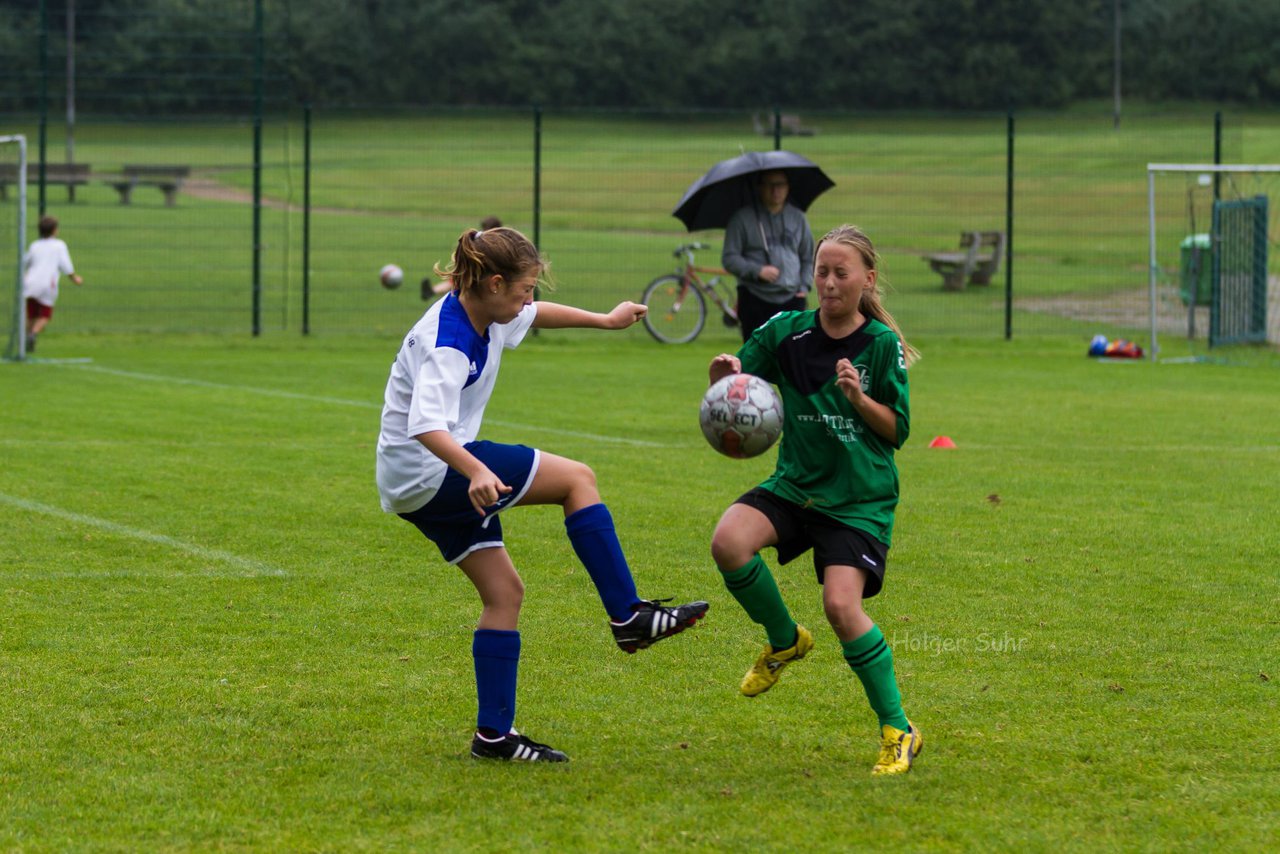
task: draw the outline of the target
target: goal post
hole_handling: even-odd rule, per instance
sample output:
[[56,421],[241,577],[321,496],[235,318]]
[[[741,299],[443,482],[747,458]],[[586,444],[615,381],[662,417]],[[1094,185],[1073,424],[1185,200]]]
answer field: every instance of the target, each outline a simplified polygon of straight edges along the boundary
[[17,189],[11,198],[0,198],[0,245],[12,248],[0,250],[0,282],[9,281],[12,286],[9,338],[5,353],[5,360],[21,361],[26,357],[25,334],[25,316],[23,294],[23,264],[25,248],[27,197],[27,143],[24,135],[0,135],[0,181],[12,183]]
[[[1280,285],[1268,274],[1267,263],[1270,234],[1267,199],[1270,192],[1280,192],[1280,164],[1148,163],[1147,168],[1148,216],[1148,279],[1151,347],[1148,356],[1154,361],[1160,352],[1159,333],[1175,331],[1185,322],[1187,338],[1207,337],[1208,345],[1253,341],[1269,341],[1280,332],[1275,315],[1268,320],[1268,301],[1274,304],[1280,292]],[[1180,259],[1169,259],[1170,238],[1158,233],[1158,225],[1180,221],[1187,233],[1177,243]],[[1178,191],[1173,194],[1161,178],[1178,181]]]

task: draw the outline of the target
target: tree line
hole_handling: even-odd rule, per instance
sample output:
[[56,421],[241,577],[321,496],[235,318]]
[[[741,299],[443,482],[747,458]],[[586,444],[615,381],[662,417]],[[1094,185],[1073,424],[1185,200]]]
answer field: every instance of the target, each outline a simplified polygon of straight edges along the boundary
[[66,87],[67,23],[73,13],[76,98],[83,109],[240,109],[261,94],[267,103],[476,105],[658,109],[704,108],[915,109],[991,110],[1056,107],[1080,100],[1110,97],[1115,80],[1118,8],[1121,88],[1126,98],[1265,104],[1280,103],[1280,0],[729,0],[132,0],[0,0],[0,112],[32,109],[42,93],[58,104]]

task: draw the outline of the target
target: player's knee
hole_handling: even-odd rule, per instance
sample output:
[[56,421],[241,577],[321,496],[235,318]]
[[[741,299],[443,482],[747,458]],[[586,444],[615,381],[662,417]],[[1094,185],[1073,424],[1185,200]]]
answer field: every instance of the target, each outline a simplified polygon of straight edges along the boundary
[[587,464],[575,461],[569,461],[564,473],[567,488],[565,492],[566,496],[576,498],[578,504],[592,504],[600,501],[599,492],[595,473]]
[[509,582],[505,595],[508,601],[515,610],[519,610],[523,602],[525,592],[525,588],[522,578],[516,577]]
[[517,623],[523,602],[524,594],[523,584],[504,593],[500,605],[498,605],[497,610],[507,615],[510,621],[513,626]]
[[824,590],[823,604],[826,617],[830,625],[838,630],[842,627],[851,627],[856,623],[862,612],[861,599],[851,591],[846,591],[835,593]]
[[574,461],[572,467],[571,476],[576,486],[580,488],[584,488],[597,489],[597,484],[596,475],[591,467],[584,463]]
[[525,590],[523,580],[518,576],[513,576],[491,585],[482,591],[482,600],[486,607],[497,609],[514,614],[518,612],[522,606]]
[[717,528],[713,535],[711,543],[711,552],[712,558],[721,572],[727,573],[735,571],[743,566],[750,560],[754,553],[741,539],[730,532],[721,528]]

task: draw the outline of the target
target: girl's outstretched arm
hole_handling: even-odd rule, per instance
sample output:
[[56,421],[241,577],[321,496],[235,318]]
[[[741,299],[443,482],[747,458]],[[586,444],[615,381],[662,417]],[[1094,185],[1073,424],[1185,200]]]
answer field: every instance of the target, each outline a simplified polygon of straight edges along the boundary
[[647,313],[647,306],[625,300],[608,313],[599,313],[560,304],[543,301],[539,301],[533,324],[534,328],[591,328],[615,330],[625,329],[637,322]]

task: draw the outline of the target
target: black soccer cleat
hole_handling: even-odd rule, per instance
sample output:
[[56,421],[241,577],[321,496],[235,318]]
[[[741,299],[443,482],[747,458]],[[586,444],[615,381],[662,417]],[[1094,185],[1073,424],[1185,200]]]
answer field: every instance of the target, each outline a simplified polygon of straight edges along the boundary
[[698,601],[670,608],[661,605],[671,599],[643,600],[637,607],[631,618],[623,624],[611,620],[611,627],[615,640],[620,648],[629,654],[648,647],[663,639],[679,633],[691,626],[704,616],[709,608],[709,602]]
[[474,759],[493,759],[509,761],[530,761],[565,762],[569,761],[566,754],[547,745],[536,742],[513,729],[506,735],[495,740],[486,739],[478,733],[474,735],[471,745],[471,754]]

